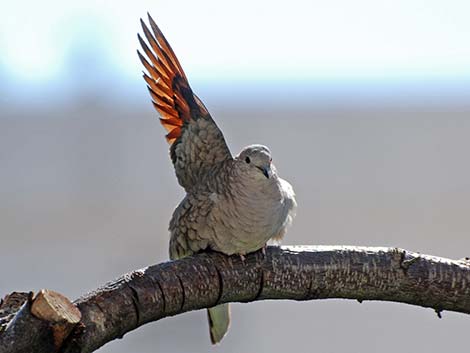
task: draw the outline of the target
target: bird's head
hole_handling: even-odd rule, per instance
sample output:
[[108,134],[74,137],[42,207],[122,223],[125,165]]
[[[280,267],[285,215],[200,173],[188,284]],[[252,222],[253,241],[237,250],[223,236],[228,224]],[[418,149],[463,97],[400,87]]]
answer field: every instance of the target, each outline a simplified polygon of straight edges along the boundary
[[255,178],[261,178],[268,179],[272,178],[275,174],[275,170],[272,164],[272,159],[270,150],[266,146],[260,145],[251,145],[244,148],[239,154],[236,158],[237,163],[243,172]]

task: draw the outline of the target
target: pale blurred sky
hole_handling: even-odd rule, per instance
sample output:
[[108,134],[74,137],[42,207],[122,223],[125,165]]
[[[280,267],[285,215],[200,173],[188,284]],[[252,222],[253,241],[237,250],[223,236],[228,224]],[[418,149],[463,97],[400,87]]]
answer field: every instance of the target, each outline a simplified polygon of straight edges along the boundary
[[192,82],[211,82],[219,80],[291,82],[296,81],[314,81],[332,85],[340,85],[346,82],[420,82],[425,89],[429,82],[437,82],[443,87],[448,86],[457,91],[470,92],[470,2],[462,0],[367,0],[291,1],[245,0],[230,2],[205,0],[191,1],[95,1],[87,0],[71,2],[44,0],[4,2],[0,16],[0,76],[9,89],[18,92],[18,87],[23,85],[27,89],[47,91],[47,86],[76,85],[92,86],[105,80],[116,79],[117,84],[140,82],[141,67],[135,53],[138,43],[135,35],[140,30],[139,19],[149,11],[158,23],[175,50]]

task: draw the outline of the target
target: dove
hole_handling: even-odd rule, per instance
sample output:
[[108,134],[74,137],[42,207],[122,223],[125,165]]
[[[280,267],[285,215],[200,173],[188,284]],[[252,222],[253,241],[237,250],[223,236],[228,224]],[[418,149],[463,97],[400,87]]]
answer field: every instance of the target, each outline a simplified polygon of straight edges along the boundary
[[[265,146],[256,144],[245,147],[238,155],[232,156],[222,133],[200,99],[193,93],[186,76],[174,52],[152,17],[148,14],[149,28],[141,18],[142,29],[147,42],[138,33],[138,37],[143,53],[136,51],[145,69],[143,75],[154,106],[160,116],[161,125],[167,130],[166,139],[170,145],[170,155],[179,184],[185,189],[186,195],[175,209],[169,225],[170,236],[169,251],[170,259],[179,259],[203,251],[215,251],[230,255],[244,255],[265,248],[269,240],[281,241],[294,216],[297,204],[292,186],[286,181],[280,178],[273,163],[270,150]],[[213,344],[219,343],[227,332],[230,324],[229,304],[222,304],[208,309],[210,339]]]

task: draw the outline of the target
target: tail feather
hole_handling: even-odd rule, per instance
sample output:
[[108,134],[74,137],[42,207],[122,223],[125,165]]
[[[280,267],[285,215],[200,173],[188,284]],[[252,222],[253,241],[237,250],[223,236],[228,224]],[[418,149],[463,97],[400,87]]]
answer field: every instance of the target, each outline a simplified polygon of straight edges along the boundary
[[222,304],[208,309],[208,315],[210,335],[211,340],[212,344],[216,344],[220,342],[227,332],[230,325],[230,313],[229,304]]

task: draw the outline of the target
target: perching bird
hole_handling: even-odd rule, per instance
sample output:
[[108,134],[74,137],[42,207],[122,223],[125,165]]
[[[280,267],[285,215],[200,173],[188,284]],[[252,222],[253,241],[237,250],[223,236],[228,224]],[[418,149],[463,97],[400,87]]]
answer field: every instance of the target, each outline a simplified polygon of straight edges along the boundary
[[[150,31],[141,19],[142,28],[150,48],[139,34],[138,38],[147,59],[138,51],[139,57],[147,72],[143,74],[151,96],[153,105],[161,116],[161,122],[168,132],[166,138],[170,145],[170,154],[179,184],[185,189],[186,195],[174,211],[169,228],[171,234],[169,250],[171,259],[177,259],[205,250],[213,250],[229,255],[237,254],[242,256],[265,247],[268,239],[280,240],[284,235],[295,214],[296,203],[291,185],[279,177],[272,161],[270,150],[263,145],[251,145],[244,148],[237,156],[233,157],[228,148],[221,132],[200,99],[192,92],[185,74],[173,51],[160,30],[149,14]],[[228,303],[208,309],[208,314],[211,340],[213,344],[220,342],[228,330],[230,319]]]

